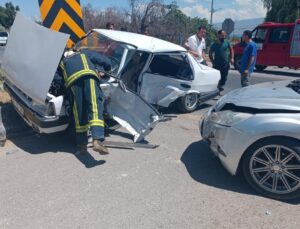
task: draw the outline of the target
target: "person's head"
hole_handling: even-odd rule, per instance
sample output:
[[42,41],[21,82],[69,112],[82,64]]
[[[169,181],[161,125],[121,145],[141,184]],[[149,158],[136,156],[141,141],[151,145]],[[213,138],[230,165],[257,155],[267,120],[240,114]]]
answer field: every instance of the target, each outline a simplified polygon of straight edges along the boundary
[[141,34],[148,35],[149,35],[148,26],[147,25],[143,25],[141,28]]
[[247,43],[251,40],[252,36],[252,32],[249,30],[247,30],[243,32],[242,41]]
[[219,30],[218,33],[218,38],[220,42],[224,42],[224,41],[226,37],[226,32],[223,30]]
[[119,30],[123,31],[127,31],[127,27],[121,27],[121,29]]
[[199,26],[198,28],[197,35],[199,39],[201,39],[205,37],[206,33],[206,27],[202,26]]
[[114,30],[114,24],[110,22],[109,21],[106,25],[106,29],[110,30]]

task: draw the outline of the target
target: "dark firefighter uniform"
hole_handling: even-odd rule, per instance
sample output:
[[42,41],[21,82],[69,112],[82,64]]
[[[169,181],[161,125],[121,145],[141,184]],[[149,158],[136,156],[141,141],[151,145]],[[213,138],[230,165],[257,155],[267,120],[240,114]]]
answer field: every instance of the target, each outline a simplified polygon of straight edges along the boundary
[[111,67],[110,61],[108,58],[93,51],[83,50],[63,59],[60,64],[59,68],[64,78],[66,88],[71,101],[73,114],[75,123],[76,139],[77,146],[80,145],[87,145],[87,132],[90,127],[93,139],[94,140],[104,141],[103,101],[103,97],[95,64],[103,67],[105,71],[109,71]]

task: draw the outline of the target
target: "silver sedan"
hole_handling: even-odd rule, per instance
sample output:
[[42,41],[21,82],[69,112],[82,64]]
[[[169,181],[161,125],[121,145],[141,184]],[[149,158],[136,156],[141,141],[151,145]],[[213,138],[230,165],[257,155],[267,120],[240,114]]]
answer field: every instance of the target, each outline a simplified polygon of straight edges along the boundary
[[239,89],[231,92],[221,98],[208,112],[200,122],[200,129],[203,139],[209,143],[212,150],[227,170],[234,176],[238,171],[242,171],[247,181],[254,189],[263,194],[272,198],[285,200],[300,197],[300,85],[300,81],[296,81],[290,82],[274,82],[261,84]]

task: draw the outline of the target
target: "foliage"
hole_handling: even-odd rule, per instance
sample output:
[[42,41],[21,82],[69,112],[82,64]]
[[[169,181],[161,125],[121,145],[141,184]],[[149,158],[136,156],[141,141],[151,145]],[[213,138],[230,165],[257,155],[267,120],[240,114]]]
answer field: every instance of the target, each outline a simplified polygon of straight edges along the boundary
[[19,6],[15,6],[10,2],[6,2],[3,8],[3,6],[0,6],[0,23],[4,28],[8,30],[12,25],[14,21],[15,15],[16,17],[16,12],[20,10]]
[[295,22],[296,19],[300,17],[300,13],[299,15],[300,9],[298,8],[297,7],[297,3],[300,8],[300,1],[298,0],[262,0],[264,4],[264,6],[267,10],[266,21],[280,22],[282,23]]
[[206,19],[197,17],[193,18],[189,17],[182,12],[179,8],[176,1],[173,1],[169,4],[164,4],[164,0],[128,0],[129,8],[128,10],[119,8],[108,8],[104,11],[98,11],[93,8],[91,4],[89,4],[83,8],[85,30],[87,31],[93,28],[105,28],[106,22],[111,22],[115,24],[116,29],[122,30],[121,28],[131,32],[140,33],[143,26],[148,26],[148,30],[150,35],[182,45],[189,36],[196,33],[199,26],[201,25],[207,27],[207,44],[209,45],[216,37],[216,31],[211,27]]

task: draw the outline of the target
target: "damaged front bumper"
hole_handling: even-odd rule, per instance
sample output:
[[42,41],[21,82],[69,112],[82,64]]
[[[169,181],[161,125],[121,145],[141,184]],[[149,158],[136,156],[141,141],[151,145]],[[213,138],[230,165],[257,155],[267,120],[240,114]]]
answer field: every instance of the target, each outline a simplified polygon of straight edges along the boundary
[[35,111],[31,106],[31,104],[26,99],[22,99],[23,96],[22,93],[13,87],[6,83],[4,83],[4,88],[9,94],[12,100],[12,103],[14,107],[17,112],[29,126],[33,128],[36,132],[40,133],[44,133],[48,134],[52,133],[59,132],[66,130],[69,124],[69,118],[66,116],[44,116]]
[[245,146],[249,140],[249,136],[240,131],[236,128],[232,126],[227,126],[216,123],[211,120],[211,110],[200,120],[199,127],[202,138],[209,143],[210,149],[213,151],[214,155],[218,157],[223,165],[230,174],[235,175],[237,171],[240,160],[245,150]]

